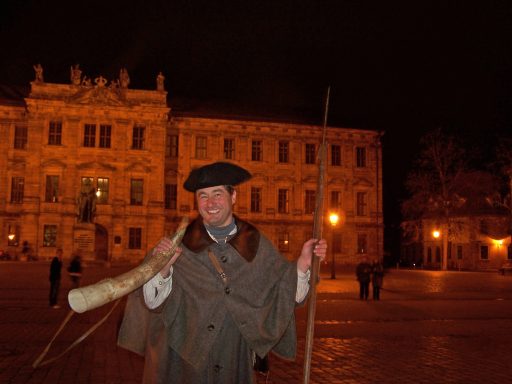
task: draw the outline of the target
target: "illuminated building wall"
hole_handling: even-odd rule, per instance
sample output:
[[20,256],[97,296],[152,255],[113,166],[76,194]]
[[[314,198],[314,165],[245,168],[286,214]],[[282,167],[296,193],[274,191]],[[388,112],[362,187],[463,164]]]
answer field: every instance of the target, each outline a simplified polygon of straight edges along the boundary
[[[317,159],[322,126],[225,117],[221,118],[172,113],[165,90],[134,90],[99,77],[95,83],[56,84],[34,81],[22,99],[3,92],[0,107],[0,151],[5,154],[0,160],[0,248],[20,258],[23,241],[29,242],[32,254],[44,259],[52,258],[57,247],[62,247],[66,258],[81,247],[86,259],[103,262],[140,261],[162,235],[172,233],[182,215],[195,216],[194,197],[181,187],[191,168],[216,161],[233,161],[249,170],[254,177],[239,188],[235,213],[257,225],[291,259],[297,257],[303,241],[311,236],[318,170]],[[383,245],[381,148],[379,132],[328,126],[327,138],[328,146],[325,186],[325,210],[341,212],[347,220],[333,229],[325,216],[324,235],[331,242],[336,235],[336,264],[354,264],[363,255],[381,258]],[[77,197],[89,181],[97,193],[96,209],[92,223],[78,224]],[[88,244],[77,234],[86,230],[93,231],[92,244]]]

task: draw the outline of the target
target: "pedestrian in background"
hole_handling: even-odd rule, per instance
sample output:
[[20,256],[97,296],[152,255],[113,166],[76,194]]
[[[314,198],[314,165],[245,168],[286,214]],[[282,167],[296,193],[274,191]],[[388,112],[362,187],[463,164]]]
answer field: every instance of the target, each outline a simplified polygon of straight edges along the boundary
[[75,254],[70,263],[67,270],[71,280],[72,284],[72,289],[77,288],[80,286],[80,282],[82,275],[82,271],[81,258],[79,254]]
[[382,264],[376,259],[375,259],[372,264],[372,277],[371,282],[372,280],[373,296],[373,300],[380,300],[380,291],[383,285],[383,281],[384,271]]
[[60,287],[61,274],[62,264],[62,257],[63,251],[59,248],[56,252],[56,256],[52,260],[50,267],[50,272],[49,277],[50,283],[49,304],[52,308],[56,309],[61,307],[57,304],[58,302],[58,295]]
[[360,300],[367,300],[369,295],[369,287],[371,279],[372,267],[370,263],[368,262],[367,257],[363,257],[362,261],[357,265],[356,270],[356,275],[359,282],[360,288]]

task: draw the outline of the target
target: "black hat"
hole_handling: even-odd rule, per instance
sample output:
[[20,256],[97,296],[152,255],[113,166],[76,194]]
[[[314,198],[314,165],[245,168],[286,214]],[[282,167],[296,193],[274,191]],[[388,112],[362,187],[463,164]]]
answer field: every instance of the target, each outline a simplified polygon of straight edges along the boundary
[[243,168],[231,163],[223,162],[218,162],[206,165],[199,168],[193,169],[184,184],[184,188],[189,191],[194,192],[200,189],[221,185],[237,185],[251,178],[251,174]]

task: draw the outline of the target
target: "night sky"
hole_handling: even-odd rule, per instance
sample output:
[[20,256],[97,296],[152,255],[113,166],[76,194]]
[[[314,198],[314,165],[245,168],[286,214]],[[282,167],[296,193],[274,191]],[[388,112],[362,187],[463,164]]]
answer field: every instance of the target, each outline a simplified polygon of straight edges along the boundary
[[127,68],[131,79],[130,88],[155,89],[155,76],[160,70],[165,75],[171,106],[197,102],[227,105],[236,110],[302,118],[322,123],[323,96],[328,86],[332,86],[328,125],[383,130],[385,212],[387,230],[393,230],[399,221],[399,203],[404,196],[403,181],[418,150],[418,138],[430,129],[441,127],[482,146],[491,145],[498,136],[509,131],[512,119],[512,1],[365,1],[361,0],[305,1],[280,0],[268,1],[239,0],[225,1],[164,0],[156,1],[46,1],[2,0],[0,6],[0,84],[27,85],[34,77],[33,64],[42,63],[46,82],[68,83],[70,66],[79,63],[84,75],[93,78],[101,74],[108,79],[117,78],[121,67]]

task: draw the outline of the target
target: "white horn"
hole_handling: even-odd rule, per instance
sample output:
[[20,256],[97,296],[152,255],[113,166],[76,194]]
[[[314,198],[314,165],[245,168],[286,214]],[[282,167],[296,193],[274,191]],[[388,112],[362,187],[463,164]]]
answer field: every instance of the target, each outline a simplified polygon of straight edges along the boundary
[[71,290],[68,295],[68,301],[70,306],[75,312],[80,313],[97,308],[126,295],[143,285],[161,270],[174,254],[184,235],[188,222],[188,218],[184,216],[176,232],[171,239],[172,241],[172,247],[166,252],[160,252],[144,261],[137,267],[119,276],[102,280],[97,283],[83,287]]

